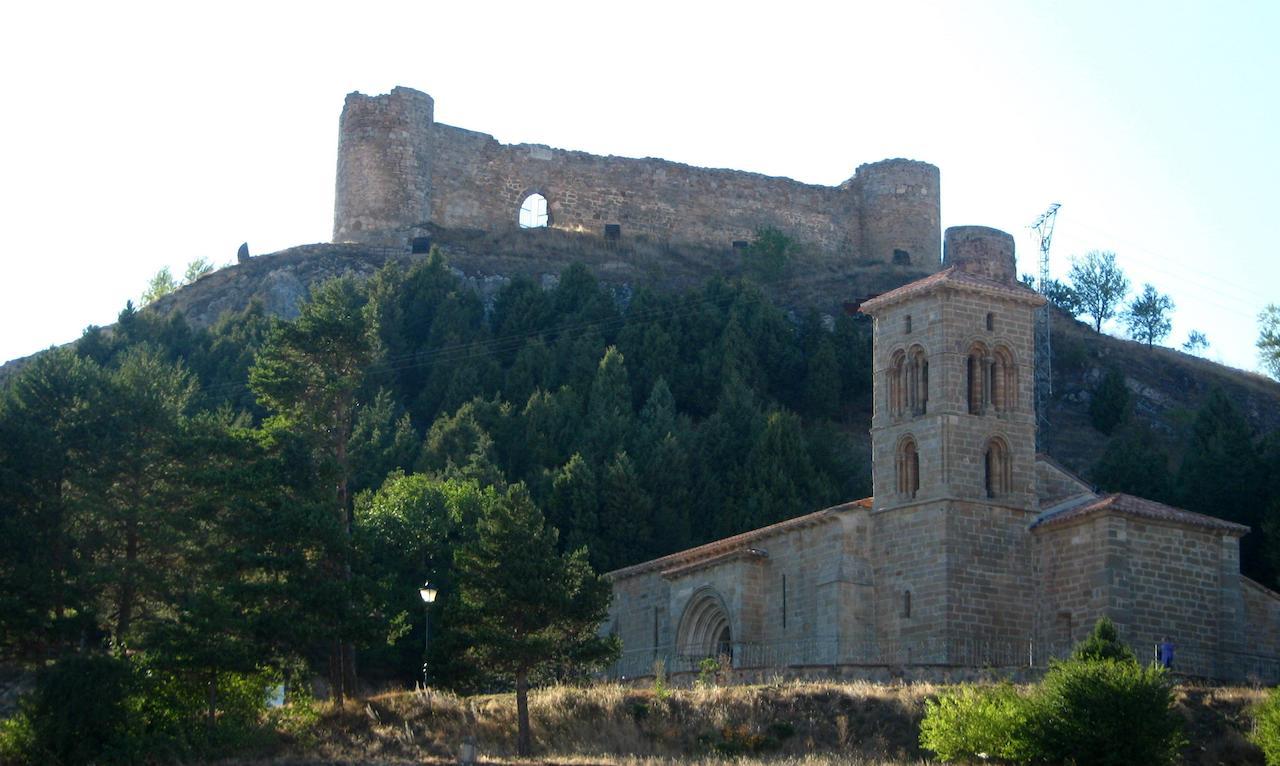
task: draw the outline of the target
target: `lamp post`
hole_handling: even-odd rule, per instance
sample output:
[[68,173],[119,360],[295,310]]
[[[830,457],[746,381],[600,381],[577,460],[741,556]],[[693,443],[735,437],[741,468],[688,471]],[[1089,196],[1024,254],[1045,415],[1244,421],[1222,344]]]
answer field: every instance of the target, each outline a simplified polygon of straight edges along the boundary
[[423,685],[425,690],[427,683],[427,653],[429,645],[429,610],[437,595],[437,589],[429,581],[424,583],[418,590],[421,598],[424,604],[424,651],[423,674]]

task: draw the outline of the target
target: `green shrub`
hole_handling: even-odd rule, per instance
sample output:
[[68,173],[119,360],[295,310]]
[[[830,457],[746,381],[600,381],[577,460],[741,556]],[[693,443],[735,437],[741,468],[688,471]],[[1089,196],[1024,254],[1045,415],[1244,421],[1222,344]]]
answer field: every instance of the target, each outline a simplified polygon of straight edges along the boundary
[[216,716],[210,721],[208,675],[173,672],[155,665],[143,654],[128,658],[105,655],[72,655],[40,671],[33,691],[22,699],[18,715],[0,724],[0,764],[126,764],[186,759],[195,756],[219,756],[261,743],[272,734],[271,727],[263,724],[267,690],[279,682],[279,673],[263,672],[249,674],[223,673],[217,674]]
[[64,766],[92,763],[127,763],[136,760],[138,744],[141,740],[142,720],[131,701],[137,688],[137,680],[127,660],[105,655],[74,655],[45,668],[38,674],[34,691],[22,702],[22,712],[30,729],[26,743],[26,759],[33,763],[55,763]]
[[1032,736],[1039,761],[1097,766],[1174,763],[1184,742],[1180,720],[1173,710],[1173,690],[1167,672],[1155,664],[1144,668],[1136,661],[1100,660],[1071,660],[1053,665],[1035,694],[1031,711]]
[[927,700],[920,732],[920,743],[924,748],[934,752],[944,762],[993,758],[1022,763],[1031,757],[1029,717],[1030,701],[1009,684],[993,687],[961,686],[943,693],[937,700]]
[[1071,660],[1094,661],[1109,660],[1129,662],[1137,662],[1136,657],[1130,648],[1119,640],[1118,634],[1113,622],[1105,616],[1098,620],[1089,636],[1073,648]]
[[[1176,761],[1179,749],[1184,743],[1180,720],[1173,710],[1173,688],[1166,670],[1156,665],[1141,667],[1128,647],[1119,641],[1114,625],[1105,618],[1097,623],[1091,635],[1075,647],[1071,660],[1053,664],[1040,685],[1024,696],[1008,685],[991,688],[961,687],[927,702],[920,733],[920,744],[944,761],[994,759],[1018,763],[1042,763],[1106,766],[1125,764],[1167,764]],[[1273,702],[1272,739],[1280,739],[1280,703]]]
[[1254,717],[1254,728],[1250,738],[1263,752],[1267,766],[1280,766],[1280,687],[1272,690],[1265,700],[1254,707],[1252,712]]
[[24,711],[20,711],[12,717],[0,721],[0,764],[10,764],[14,766],[23,766],[31,762],[29,755],[35,752],[34,747],[34,733],[30,719]]
[[796,242],[778,229],[771,227],[763,227],[756,230],[755,235],[746,253],[746,264],[750,272],[763,280],[775,280],[782,275],[796,250]]

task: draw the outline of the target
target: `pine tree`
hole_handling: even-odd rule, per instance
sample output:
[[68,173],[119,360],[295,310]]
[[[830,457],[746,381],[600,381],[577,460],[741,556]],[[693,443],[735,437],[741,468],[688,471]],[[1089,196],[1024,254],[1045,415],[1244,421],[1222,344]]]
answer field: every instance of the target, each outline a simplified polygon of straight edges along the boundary
[[798,417],[786,411],[773,411],[767,417],[765,426],[748,456],[747,473],[749,481],[744,509],[746,516],[737,523],[744,529],[758,527],[796,516],[815,509],[806,505],[814,493],[816,477],[812,467]]
[[621,451],[606,465],[600,484],[599,534],[604,554],[593,558],[601,569],[610,570],[641,561],[651,545],[653,505],[641,483],[639,474],[633,462],[625,451]]
[[592,460],[599,462],[626,448],[631,436],[634,422],[631,391],[625,361],[622,355],[616,348],[611,346],[605,352],[599,363],[592,385],[588,402],[586,424],[586,452]]
[[533,753],[527,698],[531,675],[552,663],[568,663],[585,667],[599,666],[615,657],[618,650],[616,639],[601,638],[596,631],[605,618],[611,596],[610,583],[592,572],[583,549],[569,554],[558,554],[556,529],[547,525],[523,486],[516,485],[500,500],[487,506],[478,520],[475,537],[455,552],[455,567],[459,597],[453,625],[468,642],[467,655],[476,663],[514,678],[518,722],[517,753],[525,757]]
[[[349,538],[353,523],[351,486],[355,471],[349,448],[366,373],[380,353],[377,331],[366,309],[366,296],[351,278],[338,278],[316,287],[295,321],[276,325],[250,371],[250,384],[261,403],[278,418],[278,426],[296,430],[309,443],[325,482],[334,488],[332,512],[344,533],[328,554],[326,564],[331,577],[340,582],[350,583]],[[354,649],[347,637],[353,627],[337,623],[330,660],[330,679],[335,699],[341,705],[347,694],[356,692]]]
[[822,418],[832,418],[837,416],[840,404],[841,390],[840,370],[834,347],[829,337],[824,333],[815,345],[813,353],[808,356],[804,390],[804,412],[813,417]]
[[505,483],[501,469],[497,466],[494,440],[476,417],[477,403],[471,402],[464,405],[451,415],[441,415],[429,430],[416,465],[416,471],[442,478],[473,480],[483,486]]
[[[1249,425],[1222,390],[1214,388],[1197,413],[1185,443],[1182,463],[1177,473],[1175,490],[1181,506],[1191,510],[1258,528],[1265,505],[1263,490],[1266,484]],[[1243,573],[1260,579],[1266,579],[1263,535],[1250,534],[1241,539],[1241,565]]]
[[0,645],[9,656],[33,656],[54,652],[77,632],[72,618],[94,613],[82,586],[80,567],[84,560],[77,531],[93,513],[94,504],[81,502],[83,480],[104,455],[95,447],[96,436],[105,432],[105,374],[94,360],[81,357],[69,348],[51,349],[35,357],[0,393],[0,583]]
[[352,430],[350,453],[355,472],[352,478],[352,493],[376,487],[392,471],[410,469],[420,449],[419,437],[409,418],[388,389],[379,389],[372,400],[358,405]]
[[1170,502],[1172,497],[1168,455],[1158,446],[1159,442],[1149,430],[1141,426],[1135,425],[1126,428],[1113,437],[1092,472],[1094,482],[1107,491],[1126,493],[1163,502]]

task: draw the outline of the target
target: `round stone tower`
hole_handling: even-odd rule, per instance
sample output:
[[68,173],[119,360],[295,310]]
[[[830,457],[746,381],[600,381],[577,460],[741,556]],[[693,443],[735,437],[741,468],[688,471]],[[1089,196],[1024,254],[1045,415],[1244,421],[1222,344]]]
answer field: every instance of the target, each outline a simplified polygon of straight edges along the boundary
[[429,217],[432,179],[431,127],[433,123],[433,100],[428,94],[397,86],[387,95],[369,96],[356,92],[347,95],[340,121],[333,241],[408,248],[411,224],[425,223]]
[[940,216],[939,171],[936,166],[924,162],[902,159],[890,159],[858,166],[853,180],[859,191],[861,214],[861,258],[912,267],[922,271],[937,271],[940,267]]
[[944,265],[1006,284],[1014,284],[1017,279],[1014,237],[1003,231],[985,226],[953,226],[945,231],[945,250]]

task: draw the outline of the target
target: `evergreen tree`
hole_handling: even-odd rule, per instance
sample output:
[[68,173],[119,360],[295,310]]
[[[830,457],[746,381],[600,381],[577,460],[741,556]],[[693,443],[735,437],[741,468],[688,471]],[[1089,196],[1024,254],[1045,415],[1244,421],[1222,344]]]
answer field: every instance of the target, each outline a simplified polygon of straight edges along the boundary
[[812,467],[798,417],[786,411],[775,411],[768,414],[764,427],[750,453],[747,462],[747,476],[749,481],[744,508],[745,516],[736,523],[743,530],[762,526],[815,510],[807,503],[815,496],[814,487],[816,477]]
[[574,451],[574,445],[578,442],[584,416],[580,397],[570,388],[565,386],[552,393],[537,390],[529,399],[521,415],[523,442],[526,452],[526,468],[522,474],[527,478],[543,468],[554,468],[564,463]]
[[429,430],[416,466],[417,471],[442,478],[473,480],[483,486],[505,483],[502,473],[496,464],[493,439],[476,417],[476,403],[472,402],[461,407],[452,415],[441,415]]
[[1118,633],[1114,624],[1108,617],[1104,616],[1099,619],[1088,637],[1073,647],[1071,659],[1077,661],[1107,661],[1136,663],[1136,657],[1130,648],[1119,640]]
[[420,448],[419,439],[409,418],[388,389],[379,389],[372,399],[357,406],[350,442],[350,454],[354,471],[352,482],[352,493],[376,487],[387,475],[396,470],[407,470],[412,466]]
[[641,484],[639,473],[626,451],[619,451],[605,468],[600,485],[599,536],[604,551],[591,559],[602,569],[610,570],[642,561],[651,547],[653,505]]
[[841,314],[836,320],[833,340],[839,365],[839,372],[842,388],[842,403],[869,403],[872,388],[872,348],[870,333],[866,331],[866,323],[861,324],[848,314]]
[[[250,371],[250,384],[261,403],[279,419],[279,426],[297,430],[312,448],[321,475],[320,482],[334,488],[332,512],[345,533],[335,544],[324,562],[331,577],[341,582],[350,582],[349,537],[353,524],[351,484],[356,472],[349,449],[366,372],[380,353],[376,329],[366,314],[366,296],[351,278],[339,278],[315,288],[295,321],[276,325]],[[330,680],[335,700],[341,705],[346,695],[356,692],[355,666],[352,643],[347,638],[353,627],[341,621],[334,624],[335,634],[330,655]]]
[[568,549],[588,548],[598,557],[603,556],[605,552],[599,536],[600,528],[598,515],[599,499],[596,475],[587,461],[577,452],[567,462],[557,470],[551,483],[551,491],[546,503],[550,521],[560,532]]
[[535,390],[548,388],[551,382],[554,358],[541,337],[527,339],[516,355],[511,365],[506,371],[502,395],[512,402],[526,402]]
[[433,352],[432,330],[437,316],[442,309],[446,310],[446,297],[460,288],[459,280],[450,272],[445,258],[438,248],[433,246],[426,259],[416,262],[406,272],[395,262],[390,263],[367,282],[368,304],[368,322],[376,328],[380,344],[384,347],[394,379],[393,385],[400,401],[408,406],[419,427],[424,427],[434,419],[435,413],[419,413],[413,405],[434,370],[440,355]]
[[1126,493],[1163,502],[1173,501],[1171,487],[1172,480],[1169,470],[1169,456],[1158,446],[1159,442],[1149,430],[1139,425],[1130,425],[1114,436],[1093,470],[1094,483],[1108,491]]
[[104,373],[94,360],[80,357],[69,348],[51,349],[37,356],[15,376],[0,394],[0,583],[0,647],[7,656],[28,656],[52,653],[86,627],[75,620],[94,614],[82,580],[78,532],[93,512],[93,503],[85,503],[79,487],[102,455],[96,448],[96,437],[108,430],[103,422],[106,382]]
[[1093,392],[1089,408],[1090,419],[1094,428],[1105,434],[1111,434],[1116,428],[1128,419],[1130,407],[1130,396],[1123,373],[1114,368],[1109,368]]
[[695,543],[736,534],[750,528],[742,526],[748,483],[751,478],[743,458],[743,446],[756,444],[765,419],[753,394],[740,380],[732,379],[725,385],[718,408],[701,425],[695,438],[693,451],[698,461],[693,507],[700,510],[691,516]]
[[515,353],[523,348],[527,342],[539,337],[553,326],[554,318],[552,298],[528,277],[518,276],[501,289],[495,298],[490,323],[493,335],[502,350],[504,363],[509,364]]
[[[1266,483],[1248,424],[1223,391],[1215,388],[1198,411],[1190,429],[1175,484],[1179,504],[1187,509],[1258,528],[1265,505],[1263,493]],[[1251,534],[1241,539],[1241,565],[1243,573],[1260,580],[1267,580],[1263,535]]]
[[838,416],[841,394],[840,368],[833,344],[825,332],[818,341],[812,354],[808,356],[804,395],[804,412],[810,416],[820,418],[832,418]]
[[524,757],[533,753],[527,697],[531,675],[555,662],[590,667],[599,666],[617,656],[617,640],[598,637],[597,629],[606,616],[611,595],[609,582],[591,572],[584,549],[561,555],[557,550],[557,533],[545,521],[523,487],[516,485],[499,500],[485,507],[476,525],[476,536],[455,552],[456,585],[459,596],[453,624],[467,642],[467,655],[472,661],[513,678],[516,692],[518,729],[517,752]]
[[138,345],[120,356],[120,366],[109,377],[109,439],[100,439],[97,448],[107,450],[108,458],[84,486],[97,506],[90,532],[96,543],[90,556],[91,578],[101,585],[102,612],[113,616],[108,629],[116,646],[129,647],[134,637],[135,620],[149,618],[179,563],[181,544],[191,518],[184,507],[189,494],[185,490],[185,469],[177,452],[183,424],[195,392],[195,381],[183,367],[163,362],[156,349]]
[[585,441],[588,456],[595,461],[601,461],[624,449],[630,438],[634,420],[632,408],[632,397],[624,358],[616,348],[611,346],[605,352],[599,363],[591,388],[587,410]]

